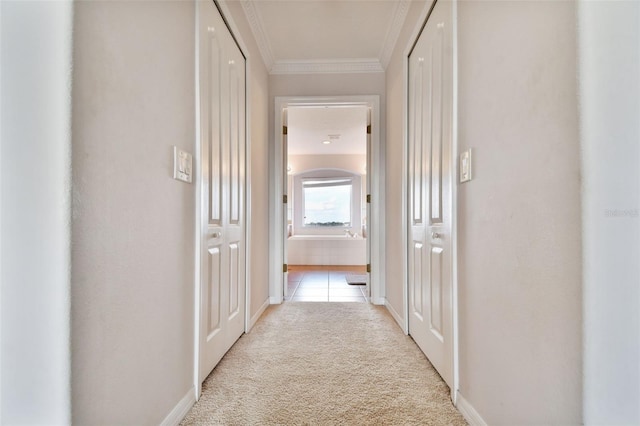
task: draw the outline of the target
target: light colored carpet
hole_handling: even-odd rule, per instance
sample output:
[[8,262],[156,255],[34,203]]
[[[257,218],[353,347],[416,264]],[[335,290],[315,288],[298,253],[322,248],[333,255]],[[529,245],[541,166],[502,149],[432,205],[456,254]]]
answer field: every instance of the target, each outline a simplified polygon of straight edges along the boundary
[[450,401],[448,388],[412,340],[404,335],[384,308],[367,304],[339,303],[289,302],[269,307],[254,329],[238,341],[204,382],[202,397],[183,421],[183,425],[466,425],[465,421]]

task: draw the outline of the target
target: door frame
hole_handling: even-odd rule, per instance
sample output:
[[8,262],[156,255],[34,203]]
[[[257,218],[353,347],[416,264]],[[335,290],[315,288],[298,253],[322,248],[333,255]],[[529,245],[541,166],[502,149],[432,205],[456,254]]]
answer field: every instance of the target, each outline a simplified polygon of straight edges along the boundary
[[198,23],[200,18],[200,7],[201,1],[211,1],[218,10],[237,45],[245,59],[245,201],[244,205],[245,223],[244,241],[245,247],[245,312],[244,325],[245,333],[249,332],[251,325],[250,317],[251,297],[251,222],[251,102],[251,79],[249,75],[253,60],[227,5],[217,0],[200,0],[196,2],[195,13],[195,146],[193,155],[195,183],[195,217],[194,230],[195,234],[194,279],[194,360],[193,380],[196,402],[200,398],[202,391],[202,384],[199,379],[200,361],[202,354],[202,349],[200,343],[203,331],[203,325],[201,319],[202,264],[201,257],[201,250],[202,238],[200,232],[203,219],[202,208],[204,195],[201,181],[200,172],[202,164],[201,151],[202,146],[201,141],[200,116],[199,49]]
[[[383,152],[381,140],[380,95],[358,95],[356,96],[284,96],[275,98],[273,139],[270,158],[270,185],[272,192],[270,198],[270,230],[269,234],[270,264],[270,276],[269,295],[271,304],[279,304],[283,302],[283,284],[284,274],[282,266],[285,262],[283,256],[284,246],[283,201],[283,179],[285,166],[283,161],[282,130],[284,122],[282,111],[289,106],[365,106],[371,108],[371,169],[367,172],[371,187],[372,202],[378,205],[379,209],[372,209],[372,214],[368,221],[371,270],[370,274],[371,292],[370,302],[377,305],[385,305],[385,273],[384,256],[381,252],[384,233],[385,210],[384,205],[384,181],[385,177]],[[378,173],[371,173],[372,169]]]
[[[440,0],[452,3],[453,45],[452,135],[451,152],[451,207],[452,211],[451,236],[452,321],[452,363],[453,385],[450,390],[451,399],[456,406],[459,393],[459,363],[458,264],[457,197],[459,172],[458,167],[458,83],[457,0]],[[422,11],[403,54],[403,126],[402,181],[402,205],[403,261],[404,321],[403,325],[405,334],[410,334],[409,325],[409,259],[408,254],[410,237],[409,198],[408,155],[409,133],[409,116],[408,112],[409,98],[409,57],[435,5],[438,0],[431,0],[426,3]]]

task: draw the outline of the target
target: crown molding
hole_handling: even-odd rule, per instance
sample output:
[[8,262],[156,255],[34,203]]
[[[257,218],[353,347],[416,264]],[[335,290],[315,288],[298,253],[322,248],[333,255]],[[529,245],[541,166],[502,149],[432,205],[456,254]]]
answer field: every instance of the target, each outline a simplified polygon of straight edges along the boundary
[[388,30],[385,38],[385,42],[379,54],[380,62],[383,68],[386,69],[391,59],[392,54],[407,16],[411,4],[411,0],[399,0],[396,5],[392,22]]
[[274,59],[270,43],[266,35],[261,17],[256,8],[253,0],[241,0],[241,5],[255,39],[259,50],[267,69],[271,69],[274,63]]
[[375,59],[344,59],[322,60],[300,60],[276,61],[271,68],[270,74],[295,74],[350,73],[376,73],[385,72],[379,60]]

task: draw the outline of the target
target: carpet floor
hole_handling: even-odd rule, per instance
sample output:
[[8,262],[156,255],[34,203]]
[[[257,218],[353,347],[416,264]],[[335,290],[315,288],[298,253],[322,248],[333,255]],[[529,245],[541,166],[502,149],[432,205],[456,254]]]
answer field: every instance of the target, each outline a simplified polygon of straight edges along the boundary
[[204,382],[202,396],[181,424],[188,425],[466,425],[465,421],[450,401],[448,388],[410,337],[404,335],[385,308],[362,303],[338,303],[289,302],[269,307],[251,332],[241,337]]

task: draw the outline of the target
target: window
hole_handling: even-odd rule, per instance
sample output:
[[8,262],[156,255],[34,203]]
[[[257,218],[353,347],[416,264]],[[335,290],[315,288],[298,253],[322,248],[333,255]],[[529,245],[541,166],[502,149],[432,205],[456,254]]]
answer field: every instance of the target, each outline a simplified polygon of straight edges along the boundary
[[302,183],[303,197],[303,223],[305,227],[351,227],[352,217],[352,178],[328,178],[326,179],[304,179]]

